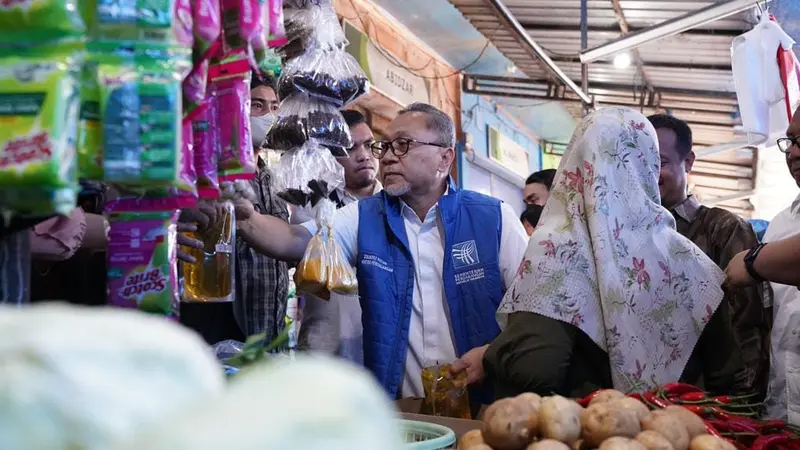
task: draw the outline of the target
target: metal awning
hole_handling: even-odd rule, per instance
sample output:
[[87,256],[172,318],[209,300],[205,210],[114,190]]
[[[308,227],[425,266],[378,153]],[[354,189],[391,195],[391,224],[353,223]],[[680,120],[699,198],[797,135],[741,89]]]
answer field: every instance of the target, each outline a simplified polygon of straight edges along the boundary
[[[741,125],[731,69],[730,47],[733,39],[751,28],[756,21],[754,0],[745,11],[740,0],[724,1],[726,10],[735,2],[739,11],[690,30],[641,45],[631,51],[632,63],[628,68],[615,68],[612,54],[588,64],[588,95],[599,105],[624,105],[639,109],[644,113],[669,112],[692,124],[697,151],[734,140],[736,127]],[[465,76],[465,91],[562,102],[578,118],[581,113],[580,95],[560,81],[560,77],[536,54],[497,8],[498,0],[448,0],[512,62],[525,78],[519,80],[520,73],[503,77]],[[581,0],[499,0],[536,45],[541,48],[563,74],[581,88]],[[707,0],[586,0],[588,50],[705,9],[720,7],[721,3]],[[747,198],[754,189],[755,149],[745,148],[705,156],[699,160],[691,179],[697,194],[708,202],[724,201],[719,205],[746,216],[752,207]]]

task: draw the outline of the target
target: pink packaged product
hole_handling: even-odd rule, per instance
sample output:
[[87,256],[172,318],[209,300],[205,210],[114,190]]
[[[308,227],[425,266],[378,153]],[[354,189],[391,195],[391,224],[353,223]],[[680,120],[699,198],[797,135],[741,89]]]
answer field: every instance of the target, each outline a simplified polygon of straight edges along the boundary
[[261,18],[261,9],[258,0],[221,0],[222,12],[223,22],[222,20],[223,31],[226,47],[226,54],[228,49],[235,49],[246,48],[250,42],[256,38]]
[[182,84],[183,102],[183,118],[190,120],[197,114],[197,109],[204,101],[208,83],[208,77],[209,59],[204,59],[194,65],[189,73],[184,79]]
[[194,40],[193,55],[195,64],[200,61],[209,59],[216,51],[222,31],[221,18],[221,10],[219,0],[194,0],[192,3],[192,9]]
[[209,73],[211,80],[211,88],[214,93],[216,102],[218,139],[220,143],[220,151],[218,163],[219,181],[231,181],[241,179],[250,179],[254,177],[256,169],[256,163],[252,143],[249,115],[250,111],[250,67],[247,60],[239,60],[228,63],[211,66]]
[[188,207],[195,206],[198,200],[197,179],[197,174],[194,159],[194,143],[193,122],[188,119],[183,119],[182,124],[181,168],[180,176],[181,182],[180,188],[175,194],[183,200],[179,203],[181,207]]
[[149,205],[143,205],[141,211],[121,210],[111,203],[107,209],[111,226],[108,239],[107,262],[107,297],[110,305],[125,308],[135,309],[172,318],[179,317],[179,290],[177,268],[177,223],[180,211],[176,210],[164,211],[148,210]]
[[263,0],[268,4],[269,10],[269,29],[268,27],[269,34],[268,43],[269,47],[279,47],[287,44],[288,41],[286,35],[284,23],[283,3],[282,0]]
[[198,113],[192,121],[194,152],[194,159],[197,181],[198,194],[201,199],[217,199],[220,194],[220,189],[218,175],[218,158],[220,150],[217,125],[215,97],[212,92],[198,109]]

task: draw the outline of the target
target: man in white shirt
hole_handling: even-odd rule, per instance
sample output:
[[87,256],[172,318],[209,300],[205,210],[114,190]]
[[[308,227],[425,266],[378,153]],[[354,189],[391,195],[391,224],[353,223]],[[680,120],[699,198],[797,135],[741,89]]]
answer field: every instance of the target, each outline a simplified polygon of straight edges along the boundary
[[[298,349],[333,354],[359,365],[363,365],[363,331],[361,321],[361,309],[358,295],[342,295],[331,292],[329,301],[310,295],[304,295],[303,317],[298,340]],[[377,178],[379,164],[372,152],[374,136],[363,114],[353,110],[344,110],[342,113],[350,130],[354,145],[348,151],[350,157],[336,159],[344,167],[345,177],[345,190],[338,194],[345,205],[376,194],[383,189]],[[293,212],[291,223],[298,224],[314,219],[307,207]]]
[[[774,323],[771,335],[771,357],[769,390],[766,402],[767,413],[770,417],[783,419],[800,426],[800,291],[794,286],[770,283],[773,291],[772,302]],[[764,238],[765,243],[777,241],[797,234],[800,230],[800,195],[788,208],[780,213],[771,221]],[[800,148],[794,139],[793,145],[780,147],[786,154],[787,165],[793,177],[800,187]],[[786,135],[793,139],[800,137],[800,109],[797,109]],[[735,265],[740,259],[744,263],[747,258],[737,258],[730,263]],[[752,266],[754,258],[748,263]],[[756,278],[761,278],[756,271]]]
[[[381,161],[381,180],[385,190],[373,197],[348,205],[337,211],[334,221],[334,234],[350,264],[357,267],[364,329],[364,362],[392,397],[423,397],[421,374],[422,367],[460,360],[471,384],[479,384],[483,378],[482,358],[487,346],[500,333],[494,314],[505,291],[513,282],[527,245],[527,236],[513,209],[497,200],[474,192],[456,189],[449,176],[455,158],[455,125],[445,113],[427,104],[416,103],[400,112],[387,129],[388,141],[375,143],[372,150]],[[315,229],[314,223],[292,226],[269,217],[255,214],[247,202],[238,202],[237,209],[239,235],[261,252],[284,260],[300,260]]]

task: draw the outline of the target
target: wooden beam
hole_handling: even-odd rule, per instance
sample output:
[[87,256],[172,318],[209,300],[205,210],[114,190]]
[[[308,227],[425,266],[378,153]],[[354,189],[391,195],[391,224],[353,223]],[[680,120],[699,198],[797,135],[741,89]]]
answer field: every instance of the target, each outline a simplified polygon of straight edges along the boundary
[[[615,13],[616,18],[623,36],[630,34],[630,29],[619,0],[610,0]],[[654,89],[644,65],[642,58],[638,49],[634,48],[632,51],[632,58],[642,76],[644,84],[651,93]]]

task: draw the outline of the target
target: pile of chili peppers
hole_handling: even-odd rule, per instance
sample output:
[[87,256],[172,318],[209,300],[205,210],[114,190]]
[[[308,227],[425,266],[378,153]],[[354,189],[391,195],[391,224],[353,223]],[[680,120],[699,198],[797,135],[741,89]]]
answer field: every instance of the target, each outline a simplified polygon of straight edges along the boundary
[[[800,430],[780,420],[757,420],[762,404],[750,403],[753,395],[731,396],[710,396],[698,387],[684,383],[671,383],[648,392],[628,395],[639,400],[652,409],[661,409],[671,405],[680,405],[701,417],[705,422],[708,433],[729,440],[740,450],[800,450]],[[578,401],[582,405],[586,407],[599,390]]]

